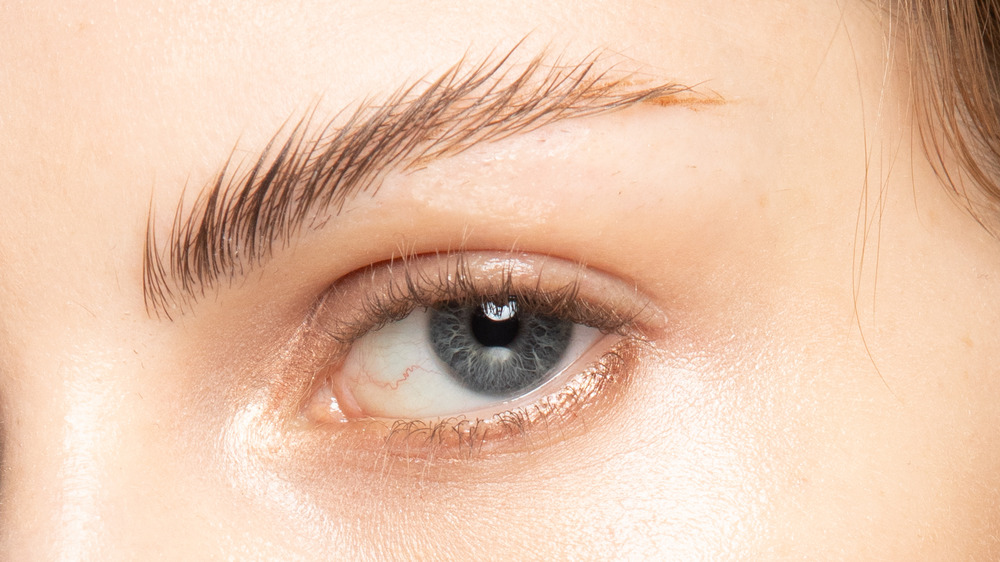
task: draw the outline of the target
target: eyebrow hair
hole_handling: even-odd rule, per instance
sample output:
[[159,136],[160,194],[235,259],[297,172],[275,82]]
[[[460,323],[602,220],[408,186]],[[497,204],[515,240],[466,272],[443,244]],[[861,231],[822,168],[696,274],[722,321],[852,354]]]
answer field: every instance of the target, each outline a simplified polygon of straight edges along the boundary
[[421,80],[399,89],[379,103],[366,99],[316,127],[318,102],[296,123],[286,122],[248,167],[235,162],[235,148],[212,181],[186,209],[183,195],[176,209],[165,246],[161,247],[156,237],[152,202],[148,214],[143,267],[143,290],[147,314],[173,319],[172,311],[183,314],[198,299],[227,279],[231,282],[263,264],[278,245],[288,245],[303,228],[317,229],[341,210],[350,198],[362,192],[376,190],[388,172],[414,170],[432,160],[455,155],[477,144],[527,132],[557,121],[611,112],[645,102],[678,103],[692,88],[669,82],[653,83],[604,63],[603,52],[593,52],[581,62],[570,65],[541,54],[522,65],[511,64],[518,45],[504,56],[470,66],[464,58],[432,82]]

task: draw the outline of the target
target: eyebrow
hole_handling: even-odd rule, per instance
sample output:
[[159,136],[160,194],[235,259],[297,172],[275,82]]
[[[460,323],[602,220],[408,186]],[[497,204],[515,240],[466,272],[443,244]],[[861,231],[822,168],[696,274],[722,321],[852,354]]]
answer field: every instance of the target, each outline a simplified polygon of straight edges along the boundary
[[143,289],[147,315],[170,319],[190,309],[196,301],[228,279],[230,283],[256,269],[270,258],[276,247],[290,244],[303,229],[318,229],[356,194],[375,191],[388,173],[418,169],[429,161],[457,154],[475,145],[524,133],[561,120],[601,114],[649,102],[665,105],[692,100],[680,94],[693,94],[692,88],[671,82],[654,82],[606,63],[604,53],[594,52],[576,65],[549,59],[545,52],[520,65],[511,63],[518,46],[505,55],[472,65],[463,59],[432,81],[420,80],[399,89],[379,102],[365,100],[318,124],[318,102],[299,121],[285,123],[249,165],[237,164],[235,148],[211,182],[189,206],[178,202],[165,245],[157,240],[152,203],[148,214],[143,269]]

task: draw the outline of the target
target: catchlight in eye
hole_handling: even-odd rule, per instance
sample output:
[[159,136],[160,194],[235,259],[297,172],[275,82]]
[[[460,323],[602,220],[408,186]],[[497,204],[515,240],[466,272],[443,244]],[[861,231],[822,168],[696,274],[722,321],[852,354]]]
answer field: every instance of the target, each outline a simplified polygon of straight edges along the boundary
[[510,397],[533,388],[546,381],[565,354],[573,335],[573,323],[564,319],[520,310],[516,297],[509,296],[502,305],[493,300],[474,305],[450,304],[432,311],[430,315],[430,339],[434,352],[453,377],[465,388],[478,393],[499,397]]

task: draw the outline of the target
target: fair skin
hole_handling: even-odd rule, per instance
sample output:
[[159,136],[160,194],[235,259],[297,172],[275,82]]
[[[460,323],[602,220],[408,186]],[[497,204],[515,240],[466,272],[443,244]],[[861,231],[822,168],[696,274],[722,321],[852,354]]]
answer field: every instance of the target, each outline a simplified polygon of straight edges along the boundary
[[[773,0],[678,2],[431,3],[113,3],[66,6],[35,2],[6,7],[0,35],[0,191],[0,409],[2,421],[0,559],[644,559],[987,559],[998,547],[1000,380],[993,371],[1000,306],[1000,245],[949,196],[925,159],[907,106],[905,64],[886,65],[885,22],[860,3]],[[295,339],[329,289],[372,262],[448,253],[553,261],[550,270],[592,271],[652,314],[635,316],[643,337],[623,372],[571,414],[488,440],[472,455],[445,441],[433,452],[390,445],[382,432],[322,393],[339,375],[332,343],[304,361]],[[696,102],[638,104],[621,111],[569,118],[387,175],[375,196],[358,196],[321,227],[305,229],[232,284],[223,282],[167,318],[148,313],[143,296],[143,255],[150,208],[157,240],[166,243],[175,207],[210,184],[231,152],[252,160],[284,124],[313,107],[328,118],[362,99],[381,99],[423,77],[435,78],[464,58],[475,63],[514,49],[515,69],[547,51],[573,65],[599,49],[634,76],[695,87]],[[593,344],[597,357],[624,336],[610,334]],[[607,294],[584,279],[580,294]]]

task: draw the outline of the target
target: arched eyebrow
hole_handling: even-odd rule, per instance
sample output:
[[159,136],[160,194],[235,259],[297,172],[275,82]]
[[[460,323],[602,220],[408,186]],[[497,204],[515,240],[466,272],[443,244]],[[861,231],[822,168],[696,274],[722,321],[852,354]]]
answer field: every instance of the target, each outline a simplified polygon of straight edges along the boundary
[[315,108],[303,118],[280,129],[249,167],[234,163],[235,150],[209,185],[188,208],[179,202],[164,246],[156,238],[153,208],[148,216],[143,269],[144,298],[148,315],[169,318],[186,310],[209,291],[217,289],[221,281],[238,279],[266,262],[277,245],[289,244],[303,229],[321,227],[358,193],[376,190],[385,174],[417,168],[429,161],[457,154],[475,145],[523,133],[557,121],[605,113],[648,102],[663,104],[719,101],[693,95],[689,87],[666,81],[654,82],[608,64],[598,52],[573,65],[557,60],[550,63],[544,53],[521,66],[510,63],[516,50],[473,66],[462,60],[433,81],[419,81],[399,89],[380,103],[365,101],[319,124]]

